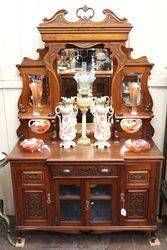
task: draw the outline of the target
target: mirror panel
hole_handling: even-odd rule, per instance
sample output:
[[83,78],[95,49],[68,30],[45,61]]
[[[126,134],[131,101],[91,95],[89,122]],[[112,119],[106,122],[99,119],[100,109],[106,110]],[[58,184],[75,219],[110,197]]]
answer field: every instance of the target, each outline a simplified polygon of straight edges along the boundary
[[30,106],[33,106],[34,102],[39,103],[37,104],[41,107],[43,107],[49,104],[50,94],[50,90],[49,85],[48,76],[44,74],[30,74],[28,75],[30,91],[29,98],[29,102]]
[[125,74],[123,78],[122,89],[122,99],[125,105],[130,106],[132,106],[132,102],[133,100],[132,95],[133,87],[134,85],[137,91],[136,94],[136,105],[139,105],[141,102],[141,80],[142,74],[140,73],[128,73],[126,76]]
[[[78,72],[85,71],[89,72],[94,69],[96,78],[94,81],[92,87],[92,92],[93,96],[97,97],[106,96],[110,96],[110,92],[112,80],[113,70],[113,61],[112,56],[108,49],[104,49],[102,45],[97,46],[90,48],[81,48],[75,47],[71,45],[67,45],[67,48],[60,51],[60,59],[55,66],[55,70],[57,71],[60,82],[60,92],[61,90],[60,96],[69,98],[73,96],[77,96],[78,91],[77,90],[77,83],[75,79],[74,80],[74,75]],[[94,120],[89,110],[87,116],[87,122],[90,123]],[[82,118],[80,110],[79,110],[77,118],[77,122],[81,122]]]

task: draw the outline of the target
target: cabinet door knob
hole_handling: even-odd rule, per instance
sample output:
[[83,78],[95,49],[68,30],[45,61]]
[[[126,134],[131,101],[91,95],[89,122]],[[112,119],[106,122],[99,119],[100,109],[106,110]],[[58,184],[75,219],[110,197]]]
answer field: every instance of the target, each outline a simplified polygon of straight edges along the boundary
[[65,169],[64,168],[63,173],[67,174],[71,172],[69,169]]
[[110,171],[106,168],[102,169],[101,168],[101,173],[108,173]]
[[87,210],[91,209],[90,208],[90,204],[89,200],[86,200],[84,209]]

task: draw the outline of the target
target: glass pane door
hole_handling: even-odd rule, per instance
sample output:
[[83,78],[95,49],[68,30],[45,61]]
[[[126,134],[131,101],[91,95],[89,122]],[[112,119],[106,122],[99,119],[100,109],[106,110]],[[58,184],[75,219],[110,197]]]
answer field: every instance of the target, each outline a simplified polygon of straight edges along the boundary
[[71,180],[57,180],[58,184],[58,188],[59,196],[58,194],[59,199],[57,202],[58,209],[59,213],[59,218],[60,224],[64,224],[63,223],[71,225],[71,223],[74,224],[81,224],[82,218],[82,196],[81,181],[79,180],[75,180],[69,179]]
[[112,206],[111,202],[112,186],[110,185],[90,184],[90,201],[91,205],[90,214],[90,221],[111,221],[112,215]]
[[116,191],[117,187],[116,182],[115,180],[110,180],[106,179],[100,180],[94,179],[96,180],[90,180],[89,183],[89,189],[90,193],[89,195],[90,199],[89,220],[90,224],[106,224],[111,225],[115,219],[116,218],[115,213],[115,206],[117,198]]

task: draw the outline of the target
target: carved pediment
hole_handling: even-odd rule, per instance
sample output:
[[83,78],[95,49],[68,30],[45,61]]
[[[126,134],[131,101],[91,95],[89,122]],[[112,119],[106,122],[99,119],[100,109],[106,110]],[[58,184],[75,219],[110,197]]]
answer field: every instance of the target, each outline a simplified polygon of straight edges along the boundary
[[94,21],[93,19],[94,13],[93,9],[86,6],[78,9],[76,13],[78,20],[74,22],[72,21],[68,21],[65,17],[68,12],[65,10],[60,10],[54,15],[49,19],[45,18],[38,28],[42,36],[42,40],[45,42],[57,42],[80,41],[78,42],[85,41],[100,41],[104,40],[108,41],[113,40],[126,41],[128,38],[128,34],[132,28],[131,24],[127,22],[126,18],[121,19],[114,14],[111,10],[106,9],[103,11],[105,18],[101,21]]
[[[41,27],[78,27],[76,26],[81,27],[82,25],[94,27],[106,27],[115,26],[120,26],[131,27],[131,24],[127,22],[127,19],[125,18],[122,19],[115,15],[112,11],[108,9],[104,9],[103,12],[105,16],[104,20],[100,21],[93,21],[92,19],[94,15],[94,11],[93,9],[86,6],[85,6],[81,8],[79,8],[76,12],[76,14],[79,19],[75,22],[71,22],[67,20],[66,19],[65,17],[68,12],[65,10],[64,9],[60,10],[54,14],[51,18],[44,18],[43,20],[44,22],[39,25],[39,29]],[[87,14],[88,10],[91,13]]]

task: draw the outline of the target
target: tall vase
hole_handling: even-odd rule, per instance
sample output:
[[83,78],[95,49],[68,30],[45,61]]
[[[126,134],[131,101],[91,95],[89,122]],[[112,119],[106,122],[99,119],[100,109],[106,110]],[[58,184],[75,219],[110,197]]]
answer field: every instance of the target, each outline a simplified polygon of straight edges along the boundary
[[107,97],[103,97],[99,98],[96,98],[95,103],[91,108],[91,113],[93,114],[94,118],[94,136],[96,140],[95,144],[93,145],[101,149],[107,148],[111,146],[109,142],[108,141],[111,135],[111,121],[114,111],[115,110],[111,107],[113,106],[108,106],[108,102],[109,98]]
[[56,115],[58,116],[59,120],[59,134],[60,138],[62,141],[59,146],[66,149],[77,146],[76,145],[76,144],[73,140],[75,139],[77,130],[76,131],[76,126],[77,122],[76,118],[78,111],[77,107],[72,104],[68,103],[68,99],[70,98],[64,98],[65,102],[61,103],[60,104],[56,109]]

